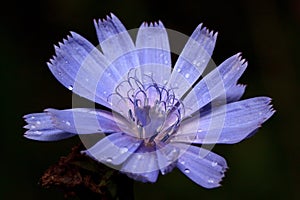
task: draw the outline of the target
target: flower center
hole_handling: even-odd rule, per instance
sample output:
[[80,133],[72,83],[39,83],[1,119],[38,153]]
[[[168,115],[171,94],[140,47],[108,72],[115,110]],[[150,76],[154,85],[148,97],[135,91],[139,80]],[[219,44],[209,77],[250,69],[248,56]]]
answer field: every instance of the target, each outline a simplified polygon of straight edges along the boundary
[[168,89],[164,86],[158,85],[151,77],[144,75],[152,81],[146,81],[142,82],[135,76],[128,76],[127,80],[122,82],[116,89],[116,93],[120,96],[120,92],[118,90],[121,85],[127,84],[127,94],[122,96],[122,100],[126,101],[128,108],[127,118],[131,125],[134,135],[139,138],[144,140],[146,145],[153,145],[159,142],[166,142],[172,134],[173,135],[177,130],[184,115],[184,107],[181,101],[175,97],[173,89]]

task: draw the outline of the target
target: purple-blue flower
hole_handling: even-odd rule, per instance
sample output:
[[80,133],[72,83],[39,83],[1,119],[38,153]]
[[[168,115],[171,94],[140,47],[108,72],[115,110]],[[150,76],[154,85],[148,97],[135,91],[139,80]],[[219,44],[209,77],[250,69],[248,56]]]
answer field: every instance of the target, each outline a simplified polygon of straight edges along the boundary
[[246,86],[236,83],[247,67],[247,62],[238,54],[234,55],[226,60],[206,75],[204,71],[210,61],[217,37],[217,33],[210,32],[200,24],[191,35],[174,66],[171,65],[171,53],[167,31],[161,22],[150,24],[143,23],[138,30],[137,37],[134,43],[125,28],[116,16],[112,15],[103,20],[95,21],[96,30],[101,49],[97,48],[84,38],[74,32],[55,47],[56,56],[52,58],[48,64],[49,68],[55,77],[67,88],[76,94],[108,108],[104,110],[92,108],[76,108],[64,110],[47,109],[42,113],[35,113],[24,116],[27,123],[25,137],[31,139],[41,141],[55,141],[78,135],[100,134],[103,138],[83,152],[97,161],[118,169],[133,179],[144,182],[155,182],[160,174],[165,174],[171,171],[176,167],[197,184],[207,188],[218,187],[228,165],[224,158],[210,151],[214,144],[233,144],[253,135],[263,122],[270,118],[274,112],[270,103],[271,99],[267,97],[257,97],[239,101],[244,92]]

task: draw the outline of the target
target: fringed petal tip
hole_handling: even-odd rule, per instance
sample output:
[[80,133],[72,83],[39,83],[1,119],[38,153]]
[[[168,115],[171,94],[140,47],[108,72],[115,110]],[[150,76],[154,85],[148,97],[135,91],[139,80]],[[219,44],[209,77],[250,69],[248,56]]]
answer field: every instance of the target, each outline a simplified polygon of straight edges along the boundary
[[[211,31],[206,27],[203,26],[203,23],[200,23],[196,28],[194,32],[194,34],[199,34],[207,36],[207,37],[212,39],[215,40],[217,39],[218,33],[218,32],[211,30]],[[193,35],[192,36],[193,38]]]
[[228,169],[226,160],[222,157],[208,150],[194,146],[185,145],[185,148],[189,148],[181,156],[178,160],[177,164],[177,168],[188,177],[193,181],[199,185],[206,188],[214,188],[219,187],[226,170]]
[[159,19],[158,21],[152,22],[143,22],[140,27],[140,29],[152,27],[155,28],[160,28],[165,29],[164,25],[163,24]]
[[104,23],[108,21],[118,20],[118,18],[112,13],[110,13],[103,18],[95,19],[93,20],[95,25],[102,23]]

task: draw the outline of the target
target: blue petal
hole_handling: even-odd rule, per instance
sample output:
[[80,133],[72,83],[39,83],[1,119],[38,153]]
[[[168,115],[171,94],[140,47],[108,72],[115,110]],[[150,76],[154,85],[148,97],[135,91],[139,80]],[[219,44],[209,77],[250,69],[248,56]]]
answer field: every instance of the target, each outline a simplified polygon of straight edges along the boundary
[[100,132],[110,133],[114,132],[125,131],[130,131],[129,127],[125,119],[118,115],[106,111],[80,108],[64,110],[49,109],[45,109],[45,113],[35,113],[24,116],[25,120],[28,124],[23,128],[30,129],[25,133],[25,137],[36,140],[47,141],[58,140],[63,139],[79,134],[90,134]]
[[[225,172],[227,168],[227,164],[225,159],[218,155],[205,149],[193,146],[189,146],[186,152],[182,154],[177,163],[177,167],[187,176],[196,183],[206,188],[214,188],[220,186],[220,182],[224,176],[224,172]],[[186,146],[182,148],[187,148]]]
[[195,30],[189,39],[178,59],[176,63],[170,79],[168,84],[171,88],[175,88],[174,92],[175,92],[177,98],[181,98],[201,75],[206,67],[211,58],[215,45],[217,37],[217,33],[209,32],[209,30],[200,24]]
[[238,80],[245,70],[247,66],[247,62],[245,60],[241,60],[240,54],[236,54],[226,60],[219,66],[203,78],[188,94],[183,100],[183,103],[187,109],[186,110],[186,116],[188,116],[206,105],[211,102],[218,97],[225,94],[227,90],[237,83]]
[[63,130],[55,129],[46,129],[42,130],[29,130],[25,132],[24,137],[25,137],[29,139],[40,141],[56,141],[66,139],[75,136],[74,134],[62,131]]
[[119,165],[123,163],[127,158],[133,154],[140,145],[142,141],[130,136],[125,134],[126,133],[116,133],[107,136],[95,144],[94,146],[83,152],[100,162],[104,163],[108,165]]
[[84,108],[76,108],[74,109],[61,110],[51,109],[46,109],[45,111],[52,115],[51,116],[56,128],[69,132],[77,134],[89,134],[99,132],[103,132],[108,133],[112,132],[129,131],[128,127],[129,125],[126,120],[126,119],[119,115],[107,111]]
[[112,106],[107,101],[107,97],[112,93],[116,85],[121,78],[117,71],[109,63],[106,58],[102,55],[100,51],[96,48],[84,38],[77,34],[72,32],[72,36],[68,36],[68,39],[58,45],[60,47],[55,47],[56,55],[48,64],[49,68],[54,75],[63,85],[77,94],[92,101],[99,103],[109,108]]
[[75,136],[75,134],[69,133],[58,129],[54,126],[51,115],[50,115],[46,113],[32,113],[34,114],[29,114],[24,116],[26,122],[29,123],[23,128],[30,129],[25,132],[24,137],[28,138],[29,139],[41,141],[55,141],[65,139],[70,137]]
[[[136,46],[140,63],[141,71],[142,75],[147,75],[153,78],[157,84],[163,85],[167,82],[171,73],[171,57],[169,44],[168,37],[167,33],[162,23],[159,21],[158,23],[150,24],[150,26],[144,23],[140,26],[137,36],[136,42]],[[148,80],[149,82],[149,78],[145,78],[144,82]]]
[[235,85],[226,90],[226,102],[228,102],[228,103],[237,101],[241,98],[245,91],[246,86],[245,85],[237,84],[239,85]]
[[144,182],[156,182],[159,172],[158,167],[157,156],[154,147],[147,147],[143,145],[141,145],[137,151],[129,157],[127,161],[122,165],[121,171],[126,174],[130,177],[136,180]]
[[117,66],[118,72],[122,75],[120,76],[126,75],[128,71],[132,68],[139,66],[139,62],[138,57],[136,53],[134,44],[131,38],[126,29],[120,21],[115,15],[111,14],[111,16],[107,16],[107,19],[96,21],[94,21],[95,26],[99,42],[103,52],[105,56],[109,61],[111,63],[115,66]]
[[160,170],[163,175],[168,173],[172,171],[175,166],[176,166],[177,160],[180,154],[180,148],[176,147],[177,146],[170,143],[167,144],[161,143],[159,144],[157,144],[157,148],[156,153],[157,153],[158,165]]
[[246,86],[245,85],[237,84],[239,85],[234,85],[225,91],[225,94],[222,94],[215,99],[211,102],[200,109],[199,112],[201,113],[202,111],[209,110],[213,107],[216,106],[225,105],[225,104],[237,101],[241,98],[245,91]]
[[183,121],[177,135],[171,140],[179,142],[200,143],[209,144],[222,143],[231,144],[239,142],[247,137],[257,129],[268,119],[275,113],[270,104],[271,99],[267,97],[257,97],[251,99],[230,103],[230,104],[217,107],[211,110],[207,110],[200,113],[200,116],[195,116],[189,119]]

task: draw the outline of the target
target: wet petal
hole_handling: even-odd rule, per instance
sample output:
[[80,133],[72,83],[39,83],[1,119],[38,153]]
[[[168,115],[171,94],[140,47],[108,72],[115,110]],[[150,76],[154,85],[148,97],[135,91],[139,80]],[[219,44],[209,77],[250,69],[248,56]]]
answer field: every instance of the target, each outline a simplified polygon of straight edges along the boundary
[[112,113],[106,111],[80,108],[63,110],[50,109],[46,109],[44,113],[37,113],[29,114],[24,116],[25,120],[28,124],[23,128],[29,129],[24,136],[31,139],[35,140],[46,141],[51,141],[63,139],[68,138],[74,136],[78,134],[82,134],[105,133],[112,133],[122,131],[130,131],[129,127],[126,120],[122,117],[116,114],[113,115]]
[[107,100],[108,95],[112,93],[117,83],[121,79],[119,73],[115,70],[113,66],[109,66],[107,59],[102,55],[100,51],[84,38],[76,33],[72,33],[72,36],[68,36],[67,40],[64,40],[64,43],[60,43],[59,47],[55,47],[56,56],[48,63],[49,68],[56,78],[66,87],[70,90],[79,95],[90,100],[101,104],[107,107],[111,107]]
[[23,136],[29,139],[40,141],[54,141],[61,140],[75,136],[75,134],[66,132],[62,130],[56,128],[53,122],[51,115],[50,115],[46,113],[33,113],[24,116],[25,121],[28,123],[24,128],[28,129]]
[[116,133],[107,136],[98,142],[92,147],[83,152],[100,162],[104,163],[108,165],[119,165],[123,163],[127,158],[133,154],[140,145],[142,141],[130,136],[125,134],[126,133]]
[[212,52],[213,52],[217,37],[217,33],[210,32],[207,28],[203,27],[201,23],[195,30],[189,39],[178,59],[176,63],[168,84],[171,88],[175,88],[175,92],[177,99],[181,98],[202,74],[207,65],[211,58]]
[[57,129],[43,129],[41,130],[29,130],[25,132],[24,137],[28,138],[29,139],[40,141],[56,141],[61,140],[75,136],[75,134],[70,133]]
[[146,147],[142,144],[139,149],[133,154],[129,157],[129,158],[122,166],[121,171],[128,175],[130,177],[136,180],[144,182],[155,182],[157,179],[159,172],[158,167],[157,156],[155,150],[155,148],[151,147]]
[[168,173],[172,171],[175,166],[176,166],[177,160],[180,154],[180,148],[175,145],[169,143],[167,144],[160,143],[162,144],[158,144],[156,152],[157,154],[159,168],[161,172],[163,175]]
[[138,57],[136,53],[134,44],[132,40],[125,27],[115,15],[111,14],[111,15],[106,17],[108,19],[100,20],[94,22],[99,42],[105,56],[109,61],[111,63],[115,66],[117,66],[117,69],[121,76],[125,76],[131,68],[135,68],[135,67],[139,66],[139,62]]
[[186,110],[186,117],[198,110],[212,101],[221,95],[226,93],[229,88],[236,84],[238,80],[243,73],[247,66],[247,62],[245,60],[241,60],[240,54],[236,54],[226,60],[219,66],[203,78],[188,94],[183,100],[183,103],[187,109]]
[[179,142],[190,142],[204,144],[226,143],[227,144],[237,143],[246,138],[257,129],[268,119],[275,113],[270,104],[271,99],[267,97],[257,97],[249,99],[235,102],[215,108],[211,110],[203,111],[200,116],[195,116],[182,122],[180,129],[177,135],[171,140]]
[[119,132],[125,130],[129,131],[127,121],[121,116],[115,113],[113,114],[107,111],[101,110],[82,108],[77,108],[73,109],[62,110],[50,109],[44,110],[51,115],[53,123],[54,123],[56,128],[69,132],[77,134],[89,134],[99,132],[109,133],[114,132]]
[[225,159],[218,155],[205,149],[193,146],[190,146],[184,154],[178,159],[177,166],[183,173],[196,183],[206,188],[214,188],[220,186],[220,182],[224,176],[224,172],[225,172],[227,168],[227,164]]
[[171,71],[171,57],[169,44],[168,37],[167,33],[162,23],[160,22],[148,25],[144,22],[139,29],[137,36],[136,42],[136,46],[140,63],[141,71],[142,74],[150,77],[141,77],[145,79],[144,82],[151,81],[150,76],[157,83],[161,85],[165,85],[169,78]]

